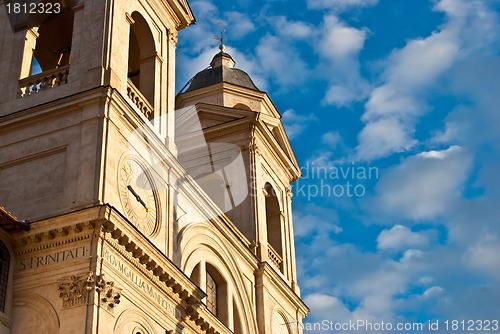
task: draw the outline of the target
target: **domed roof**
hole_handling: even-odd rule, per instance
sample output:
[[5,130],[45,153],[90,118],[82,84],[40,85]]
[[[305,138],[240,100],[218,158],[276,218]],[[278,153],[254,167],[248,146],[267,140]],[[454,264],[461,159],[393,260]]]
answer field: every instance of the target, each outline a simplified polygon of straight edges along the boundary
[[184,92],[187,92],[195,90],[215,84],[223,82],[259,91],[259,90],[253,82],[249,75],[245,72],[239,69],[234,68],[235,62],[229,54],[221,51],[213,57],[210,67],[196,74],[191,80],[188,87]]

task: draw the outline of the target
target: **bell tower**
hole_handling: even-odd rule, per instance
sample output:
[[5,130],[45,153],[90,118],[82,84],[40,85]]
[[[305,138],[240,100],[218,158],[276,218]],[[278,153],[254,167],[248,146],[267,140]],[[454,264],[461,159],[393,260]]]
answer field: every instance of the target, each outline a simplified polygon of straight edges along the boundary
[[[71,0],[56,2],[43,14],[13,14],[7,0],[1,7],[0,43],[2,50],[0,61],[1,82],[0,109],[1,124],[0,172],[5,175],[0,182],[3,203],[12,213],[27,220],[33,220],[101,203],[114,202],[109,189],[118,183],[104,170],[109,166],[115,167],[119,156],[124,150],[133,149],[141,156],[140,148],[131,148],[131,132],[140,132],[143,139],[135,140],[148,147],[157,140],[175,156],[176,152],[174,140],[175,50],[178,31],[195,21],[186,0],[148,1]],[[120,133],[120,137],[112,137],[115,130]]]
[[[261,262],[259,269],[256,274],[258,302],[261,310],[269,309],[273,295],[278,295],[287,289],[299,294],[297,282],[291,206],[291,183],[300,177],[300,169],[281,121],[281,116],[267,94],[257,88],[247,73],[235,67],[235,62],[221,44],[221,51],[212,58],[210,67],[196,74],[178,95],[176,100],[177,132],[176,140],[179,151],[179,159],[199,184],[245,237],[252,241],[251,248]],[[263,311],[259,316],[266,320],[258,324],[262,333],[272,330],[266,326],[273,322],[268,318],[272,313]],[[272,281],[279,277],[287,284],[275,286]],[[244,170],[243,174],[235,174],[234,170]]]

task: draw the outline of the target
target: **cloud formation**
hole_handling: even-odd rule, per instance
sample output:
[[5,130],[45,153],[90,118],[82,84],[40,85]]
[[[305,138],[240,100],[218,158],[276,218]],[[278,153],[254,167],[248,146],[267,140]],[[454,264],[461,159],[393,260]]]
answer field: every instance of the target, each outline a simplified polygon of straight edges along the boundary
[[340,107],[349,105],[355,101],[360,101],[364,99],[368,91],[368,83],[360,75],[359,53],[362,49],[367,36],[367,31],[362,29],[358,29],[348,25],[342,21],[335,15],[325,15],[320,32],[319,51],[324,63],[322,71],[328,76],[329,86],[324,97],[323,102],[328,105],[334,105]]
[[[498,27],[496,16],[488,12],[481,1],[454,1],[444,0],[436,3],[435,10],[444,12],[446,16],[446,22],[428,37],[409,40],[403,48],[394,50],[385,62],[385,69],[382,75],[383,83],[373,90],[365,106],[365,112],[362,119],[366,124],[365,128],[359,134],[357,150],[359,159],[371,160],[406,151],[412,148],[413,137],[415,125],[422,115],[429,111],[427,99],[431,89],[436,87],[439,80],[449,73],[451,69],[466,57],[472,57],[475,53],[480,52],[494,40],[494,27]],[[394,131],[383,132],[373,131],[372,123],[391,122]],[[399,137],[394,137],[393,133],[400,133]]]
[[413,220],[428,220],[437,218],[448,210],[460,197],[471,166],[471,160],[467,152],[456,145],[445,150],[423,152],[405,159],[398,165],[384,172],[377,186],[376,191],[377,196],[374,203],[374,207],[385,218],[392,216]]
[[336,11],[344,11],[355,8],[375,6],[378,2],[378,0],[308,0],[308,4],[309,8],[314,9],[330,9]]

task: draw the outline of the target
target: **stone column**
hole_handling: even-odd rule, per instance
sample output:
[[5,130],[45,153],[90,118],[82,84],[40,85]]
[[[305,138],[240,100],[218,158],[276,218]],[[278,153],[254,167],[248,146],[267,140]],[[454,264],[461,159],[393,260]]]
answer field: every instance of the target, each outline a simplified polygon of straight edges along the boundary
[[178,31],[174,28],[168,30],[168,37],[166,61],[166,74],[167,78],[166,83],[166,87],[162,87],[162,93],[166,93],[166,108],[162,112],[162,124],[160,124],[160,132],[165,138],[165,143],[167,147],[174,156],[177,156],[177,149],[175,143],[175,52],[178,39],[177,37]]

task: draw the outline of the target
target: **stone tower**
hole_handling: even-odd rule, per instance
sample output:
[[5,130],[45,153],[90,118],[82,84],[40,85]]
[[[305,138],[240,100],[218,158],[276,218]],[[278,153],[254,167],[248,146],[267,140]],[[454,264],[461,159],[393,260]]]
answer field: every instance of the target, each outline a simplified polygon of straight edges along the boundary
[[[260,262],[255,275],[258,283],[256,287],[260,333],[266,333],[285,320],[274,317],[276,308],[290,312],[294,309],[306,312],[302,303],[294,297],[300,295],[297,283],[291,204],[291,183],[300,177],[300,169],[280,119],[280,114],[267,94],[257,88],[247,73],[235,67],[235,62],[221,44],[221,51],[214,56],[209,67],[195,75],[184,91],[178,94],[176,102],[176,141],[179,151],[179,159],[200,185],[251,244],[249,246]],[[286,299],[275,299],[279,294],[288,295]],[[207,145],[195,145],[202,142]]]
[[[300,299],[296,280],[289,192],[289,182],[298,177],[298,168],[280,122],[279,115],[266,94],[254,88],[227,117],[253,117],[250,140],[227,137],[224,142],[241,149],[244,185],[233,184],[232,189],[246,189],[247,195],[227,209],[206,184],[212,182],[210,172],[196,180],[191,156],[186,160],[185,144],[193,127],[184,121],[192,118],[189,113],[175,112],[175,48],[178,31],[193,23],[194,17],[186,0],[144,1],[106,0],[55,1],[61,9],[43,16],[9,15],[6,6],[0,6],[0,78],[0,215],[0,333],[118,333],[288,333],[292,333],[308,310]],[[190,97],[195,87],[176,102],[197,107],[202,105],[218,114],[226,105]],[[204,169],[208,165],[200,159],[198,169]],[[218,142],[207,137],[206,147]],[[264,178],[262,168],[273,172]],[[221,146],[222,155],[228,156],[228,151]],[[263,167],[252,172],[252,165]],[[203,137],[210,132],[202,127]]]

